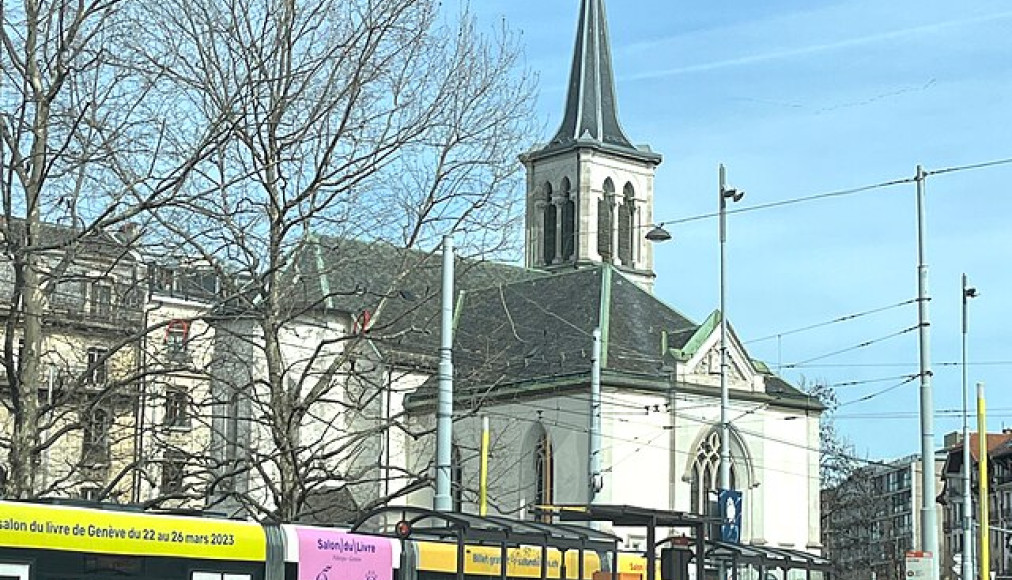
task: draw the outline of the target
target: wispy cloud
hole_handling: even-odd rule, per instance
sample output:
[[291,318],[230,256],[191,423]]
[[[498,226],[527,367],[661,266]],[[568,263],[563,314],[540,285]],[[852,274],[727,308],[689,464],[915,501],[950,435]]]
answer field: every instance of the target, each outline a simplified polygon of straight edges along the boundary
[[648,80],[686,74],[705,72],[720,69],[793,58],[884,42],[959,27],[1012,18],[1012,11],[1008,11],[975,17],[935,23],[824,43],[772,51],[769,52],[666,69],[658,69],[622,76],[626,80]]

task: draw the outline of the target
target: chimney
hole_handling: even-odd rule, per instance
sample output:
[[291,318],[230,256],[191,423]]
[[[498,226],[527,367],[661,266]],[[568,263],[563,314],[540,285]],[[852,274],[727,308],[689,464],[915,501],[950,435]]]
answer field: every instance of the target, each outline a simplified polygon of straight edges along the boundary
[[953,431],[944,435],[943,442],[943,447],[947,448],[951,448],[956,446],[960,444],[962,440],[962,433],[958,431]]

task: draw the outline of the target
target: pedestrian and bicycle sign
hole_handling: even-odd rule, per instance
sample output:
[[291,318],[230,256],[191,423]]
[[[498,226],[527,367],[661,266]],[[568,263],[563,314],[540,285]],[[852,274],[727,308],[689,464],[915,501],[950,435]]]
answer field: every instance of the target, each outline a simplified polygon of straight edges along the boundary
[[721,521],[721,541],[731,543],[740,544],[742,516],[742,492],[733,490],[719,490],[718,497],[718,506],[720,511]]

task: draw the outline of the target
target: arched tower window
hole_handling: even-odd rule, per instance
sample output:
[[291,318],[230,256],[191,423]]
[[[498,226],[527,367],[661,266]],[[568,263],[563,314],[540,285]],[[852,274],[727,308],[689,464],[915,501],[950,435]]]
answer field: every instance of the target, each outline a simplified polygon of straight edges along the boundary
[[463,460],[461,451],[459,445],[453,444],[451,450],[451,487],[452,507],[453,511],[458,513],[462,511],[464,490],[463,477]]
[[622,203],[619,207],[618,218],[618,255],[623,265],[633,265],[634,260],[633,253],[635,245],[634,240],[635,229],[634,224],[635,206],[635,192],[631,183],[626,183],[624,187]]
[[615,186],[611,179],[607,178],[604,183],[603,188],[603,196],[598,202],[598,252],[603,262],[608,262],[612,261],[613,250],[612,245],[612,207],[614,203],[615,191]]
[[576,218],[574,193],[568,178],[563,178],[561,185],[561,190],[564,198],[562,212],[562,225],[561,229],[562,243],[562,260],[567,261],[572,260],[575,249],[575,232]]
[[[702,515],[718,515],[717,496],[719,487],[720,439],[720,429],[713,429],[701,442],[691,469],[691,489],[690,493],[691,503],[690,512]],[[730,473],[729,478],[730,489],[737,489],[737,480],[733,461],[729,468]],[[716,535],[710,537],[719,537],[719,528],[715,531]]]
[[553,194],[553,189],[550,183],[545,183],[544,189],[545,201],[543,212],[543,263],[547,265],[552,263],[555,258],[556,239],[557,231],[557,220],[556,209],[552,202]]

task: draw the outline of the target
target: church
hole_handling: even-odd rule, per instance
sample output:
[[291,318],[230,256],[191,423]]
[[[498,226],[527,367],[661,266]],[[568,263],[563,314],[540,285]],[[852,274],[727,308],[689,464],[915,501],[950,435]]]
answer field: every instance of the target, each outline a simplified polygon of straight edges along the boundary
[[[720,330],[726,328],[731,487],[743,493],[741,542],[817,552],[820,547],[819,504],[819,420],[822,406],[753,358],[717,310],[699,324],[654,297],[653,243],[644,235],[653,224],[654,175],[663,158],[647,147],[634,145],[620,125],[604,0],[582,0],[564,117],[552,140],[521,155],[526,171],[525,267],[512,281],[459,290],[455,316],[454,478],[459,490],[477,490],[479,441],[484,417],[490,425],[489,512],[529,518],[531,506],[556,503],[625,504],[703,514],[716,514],[720,446]],[[423,427],[435,426],[436,382],[434,375],[403,398],[404,409]],[[414,469],[433,460],[434,438],[401,443]],[[592,357],[595,329],[600,351],[600,409],[595,409],[591,399]],[[598,411],[601,427],[600,470],[591,465],[591,417]],[[473,494],[459,493],[454,499],[466,511],[476,511]],[[410,502],[431,506],[431,489],[411,495]],[[617,529],[634,549],[644,538]]]
[[[452,449],[452,500],[456,510],[477,514],[483,422],[490,430],[488,513],[523,519],[536,518],[535,505],[600,503],[715,515],[721,451],[721,343],[726,344],[725,380],[728,387],[729,487],[742,493],[740,542],[816,552],[820,549],[819,484],[819,421],[823,406],[751,357],[719,310],[696,322],[654,296],[653,248],[645,233],[653,226],[654,178],[663,156],[632,141],[621,126],[603,0],[582,0],[564,115],[552,139],[519,156],[526,169],[524,266],[457,259],[453,319],[454,399]],[[313,237],[298,256],[290,286],[305,305],[317,308],[284,344],[335,344],[327,335],[358,336],[350,369],[358,377],[331,409],[312,410],[317,425],[304,431],[304,441],[354,440],[319,455],[339,464],[343,484],[331,472],[312,480],[323,503],[351,515],[382,502],[432,507],[437,394],[436,359],[439,349],[439,259],[428,260],[405,275],[405,255],[420,252],[346,239]],[[214,431],[233,439],[211,445],[225,453],[242,442],[268,441],[222,408],[223,425]],[[645,539],[637,530],[616,529],[629,549],[641,548]],[[216,390],[249,367],[242,352]],[[237,479],[227,489],[251,495],[259,484]],[[356,413],[332,422],[338,403]],[[283,353],[287,360],[305,360],[305,353]],[[236,384],[257,385],[252,375]]]

